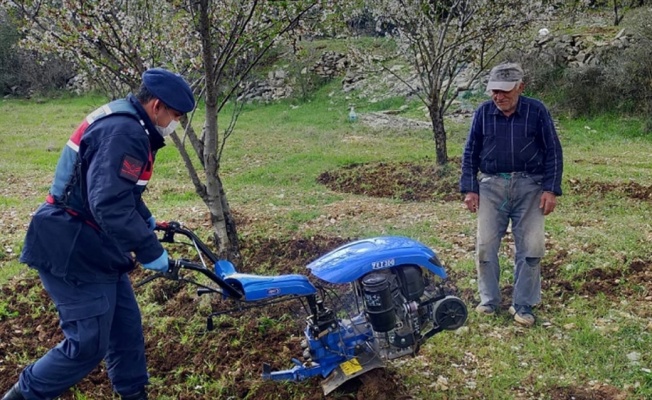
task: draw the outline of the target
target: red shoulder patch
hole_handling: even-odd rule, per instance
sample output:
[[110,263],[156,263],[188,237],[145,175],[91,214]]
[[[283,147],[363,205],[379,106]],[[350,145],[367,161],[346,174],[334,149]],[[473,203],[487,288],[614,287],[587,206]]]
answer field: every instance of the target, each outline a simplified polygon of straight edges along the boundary
[[145,166],[145,163],[132,156],[125,154],[123,157],[119,176],[133,182],[138,182],[140,176],[144,166]]

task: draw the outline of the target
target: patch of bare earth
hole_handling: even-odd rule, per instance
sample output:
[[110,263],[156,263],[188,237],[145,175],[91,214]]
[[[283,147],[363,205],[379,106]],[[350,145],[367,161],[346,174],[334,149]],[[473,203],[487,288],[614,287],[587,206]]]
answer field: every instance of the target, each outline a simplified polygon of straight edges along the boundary
[[[318,378],[290,385],[261,380],[262,363],[270,363],[274,369],[291,368],[290,359],[301,355],[300,341],[304,324],[301,304],[296,301],[236,313],[227,318],[218,319],[212,332],[202,328],[207,313],[226,311],[234,304],[199,297],[187,286],[175,282],[156,280],[146,292],[139,289],[141,304],[156,303],[162,308],[158,315],[144,318],[148,362],[151,375],[163,383],[151,385],[151,398],[168,397],[182,400],[216,398],[289,399],[300,393],[303,399],[324,399]],[[34,274],[24,274],[3,287],[1,293],[6,310],[0,309],[0,390],[7,390],[15,381],[27,362],[33,361],[61,340],[56,313]],[[428,201],[462,201],[456,185],[460,161],[454,159],[449,170],[443,170],[430,163],[381,163],[350,166],[337,171],[324,172],[316,179],[333,190],[370,196],[400,199],[411,202]],[[290,273],[306,273],[304,266],[319,256],[351,239],[323,236],[283,240],[248,237],[241,242],[244,272],[275,274]],[[634,296],[652,292],[652,259],[642,257],[634,260],[622,260],[631,266],[625,272],[597,269],[586,272],[579,289],[580,294],[590,296],[599,292],[616,300],[621,296]],[[409,391],[391,369],[374,371],[347,385],[337,394],[339,398],[360,399],[409,399]],[[562,302],[566,295],[577,294],[577,285],[562,278],[559,270],[566,262],[568,254],[549,244],[549,256],[542,267],[544,290],[555,293],[555,301]],[[540,396],[553,399],[620,399],[622,395],[618,389],[610,386],[552,387]],[[612,184],[571,180],[571,190],[601,193],[607,191],[649,202],[651,189],[634,183]],[[112,399],[112,390],[104,368],[100,366],[76,386],[81,393],[92,394],[92,399]],[[469,238],[454,238],[452,245],[466,251],[472,251]],[[219,392],[206,391],[202,383],[220,380],[224,385]],[[136,282],[149,274],[141,269],[131,275]],[[471,301],[476,294],[470,291],[458,294],[466,301]],[[149,318],[165,317],[167,327],[162,331],[159,322]],[[241,232],[254,222],[242,220],[239,224]],[[268,325],[270,321],[282,321],[281,328]],[[73,399],[71,392],[63,394],[62,399]],[[451,271],[452,279],[456,279],[455,271]],[[207,221],[192,221],[199,224]]]
[[565,387],[553,387],[545,394],[552,400],[625,400],[628,394],[610,385],[594,385],[596,386],[582,387],[575,386]]
[[410,162],[392,163],[354,164],[335,171],[328,171],[323,173],[317,178],[319,182],[336,191],[364,195],[373,197],[394,198],[409,201],[426,201],[433,200],[460,201],[461,197],[458,188],[457,175],[450,172],[452,168],[459,169],[460,158],[451,159],[447,168],[439,167],[433,162],[408,163]]
[[589,179],[585,179],[581,180],[577,179],[570,179],[569,182],[572,193],[583,194],[584,196],[595,195],[600,196],[609,193],[614,193],[618,195],[636,200],[647,201],[652,201],[652,185],[646,186],[633,181],[623,182],[602,182]]

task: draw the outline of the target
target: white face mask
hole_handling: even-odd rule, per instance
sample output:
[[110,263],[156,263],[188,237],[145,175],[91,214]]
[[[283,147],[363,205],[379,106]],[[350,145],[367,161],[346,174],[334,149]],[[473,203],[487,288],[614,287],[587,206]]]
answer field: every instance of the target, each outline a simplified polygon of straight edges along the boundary
[[[172,119],[170,123],[165,127],[159,126],[157,122],[158,118],[156,118],[156,121],[155,126],[157,130],[161,135],[164,138],[168,136],[173,132],[174,132],[178,125],[179,125],[179,121]],[[166,106],[165,111],[169,117],[169,111]]]
[[158,125],[156,125],[156,127],[157,131],[162,135],[160,136],[166,137],[176,130],[175,129],[179,126],[179,121],[173,120],[167,125],[169,126],[165,127],[162,127]]

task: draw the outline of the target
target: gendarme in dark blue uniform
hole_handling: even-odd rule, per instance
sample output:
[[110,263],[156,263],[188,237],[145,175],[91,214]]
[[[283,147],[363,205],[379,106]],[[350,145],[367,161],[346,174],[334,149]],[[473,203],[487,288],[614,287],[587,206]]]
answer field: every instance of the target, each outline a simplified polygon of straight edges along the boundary
[[163,136],[173,130],[181,115],[192,110],[195,104],[191,89],[182,77],[158,67],[145,72],[139,93],[103,106],[86,117],[69,139],[61,154],[46,202],[38,208],[29,226],[20,260],[36,269],[45,288],[56,305],[65,339],[41,358],[23,370],[17,383],[2,399],[53,399],[84,378],[104,359],[115,391],[125,399],[143,400],[147,398],[145,387],[148,382],[140,312],[127,274],[140,262],[146,269],[167,270],[167,254],[153,232],[155,220],[142,199],[143,192],[152,174],[156,152],[165,145]]
[[72,135],[63,150],[47,200],[34,215],[27,233],[21,260],[32,267],[71,282],[102,283],[117,282],[122,274],[133,269],[135,265],[131,252],[142,263],[152,261],[162,253],[163,248],[146,223],[151,214],[141,197],[151,174],[156,151],[164,146],[164,141],[135,97],[131,95],[126,99],[118,100],[100,108],[88,116]]

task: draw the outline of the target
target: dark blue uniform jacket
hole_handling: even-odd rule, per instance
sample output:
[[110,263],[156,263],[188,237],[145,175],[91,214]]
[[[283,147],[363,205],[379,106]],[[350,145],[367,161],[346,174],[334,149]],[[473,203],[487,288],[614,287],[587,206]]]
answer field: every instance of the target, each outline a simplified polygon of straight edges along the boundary
[[156,151],[164,146],[164,141],[138,101],[131,95],[126,98],[109,103],[87,116],[71,137],[61,154],[47,201],[39,207],[30,222],[20,260],[34,268],[48,271],[54,275],[75,282],[115,282],[121,274],[132,270],[135,266],[134,257],[143,264],[152,261],[162,254],[163,248],[146,223],[151,214],[141,197],[151,175]]

